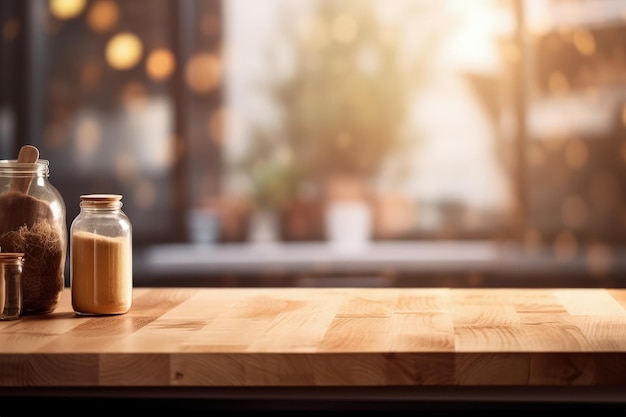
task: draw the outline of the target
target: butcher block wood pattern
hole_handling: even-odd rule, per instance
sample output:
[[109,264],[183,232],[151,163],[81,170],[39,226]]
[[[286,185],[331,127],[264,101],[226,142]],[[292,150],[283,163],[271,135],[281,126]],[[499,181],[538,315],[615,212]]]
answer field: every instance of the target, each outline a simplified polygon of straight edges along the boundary
[[56,311],[48,315],[24,316],[17,320],[0,322],[0,387],[272,387],[373,386],[626,386],[626,289],[491,289],[427,288],[135,288],[132,308],[125,316],[77,317],[71,309],[71,294],[67,288]]

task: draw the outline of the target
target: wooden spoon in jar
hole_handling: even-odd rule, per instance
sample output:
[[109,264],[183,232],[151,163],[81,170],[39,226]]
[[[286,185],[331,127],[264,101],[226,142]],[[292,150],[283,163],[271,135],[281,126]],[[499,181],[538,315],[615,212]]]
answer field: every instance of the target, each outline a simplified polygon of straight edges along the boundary
[[[19,163],[36,163],[39,158],[39,150],[35,146],[29,145],[23,145],[20,150],[17,161]],[[10,187],[10,191],[14,191],[21,192],[27,194],[29,190],[32,179],[32,175],[27,177],[14,177],[11,182]]]
[[[47,220],[51,225],[54,217],[49,204],[45,201],[34,197],[27,194],[29,191],[33,176],[16,177],[11,180],[9,191],[0,195],[0,237],[6,232],[19,230],[23,225],[29,229],[36,223],[41,220]],[[36,163],[39,157],[39,152],[37,148],[31,145],[25,145],[20,150],[17,161],[21,163]]]

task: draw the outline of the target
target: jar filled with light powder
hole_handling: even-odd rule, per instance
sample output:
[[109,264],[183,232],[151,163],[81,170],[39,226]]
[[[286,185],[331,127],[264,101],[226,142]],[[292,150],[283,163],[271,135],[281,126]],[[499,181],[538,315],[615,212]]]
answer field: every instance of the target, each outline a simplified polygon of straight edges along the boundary
[[73,309],[79,315],[106,315],[123,314],[129,311],[132,304],[133,277],[132,272],[132,227],[128,218],[121,209],[123,196],[115,194],[87,194],[80,197],[80,211],[70,226],[70,281]]

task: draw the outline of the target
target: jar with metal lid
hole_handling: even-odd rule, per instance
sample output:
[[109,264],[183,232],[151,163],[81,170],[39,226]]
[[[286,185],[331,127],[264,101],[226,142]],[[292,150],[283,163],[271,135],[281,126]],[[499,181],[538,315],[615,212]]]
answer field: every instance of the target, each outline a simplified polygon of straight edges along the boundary
[[23,269],[24,253],[0,253],[0,320],[14,320],[20,317],[22,309],[21,277]]
[[129,219],[121,209],[122,205],[121,195],[113,194],[87,194],[80,197],[80,211],[70,226],[70,281],[73,309],[79,315],[106,315],[123,314],[129,311],[132,303],[133,274],[132,267],[132,227]]
[[35,149],[36,156],[33,162],[24,162],[20,160],[0,160],[0,247],[3,252],[23,253],[25,259],[21,279],[22,301],[22,314],[42,314],[54,311],[60,301],[65,283],[64,273],[67,249],[66,207],[60,192],[49,182],[49,160],[39,159],[36,148],[30,147]]

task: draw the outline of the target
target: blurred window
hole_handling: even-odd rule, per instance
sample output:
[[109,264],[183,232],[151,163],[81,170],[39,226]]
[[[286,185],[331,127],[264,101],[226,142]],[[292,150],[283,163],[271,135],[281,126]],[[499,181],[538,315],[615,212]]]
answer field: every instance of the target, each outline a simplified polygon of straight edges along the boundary
[[611,262],[610,246],[625,238],[626,96],[625,6],[621,1],[407,0],[382,1],[350,0],[192,0],[5,0],[0,3],[1,44],[0,149],[4,158],[14,158],[20,144],[33,143],[51,163],[51,180],[65,197],[69,220],[77,214],[80,193],[111,192],[124,194],[124,208],[133,223],[136,244],[167,242],[331,241],[340,244],[368,240],[488,239],[519,240],[530,250],[549,250],[566,261],[587,244],[604,265]]

